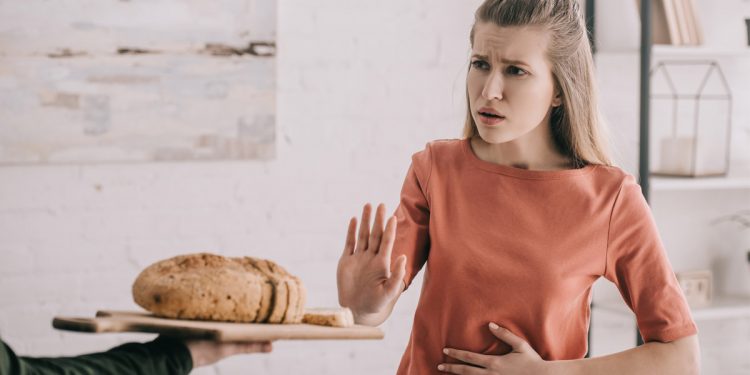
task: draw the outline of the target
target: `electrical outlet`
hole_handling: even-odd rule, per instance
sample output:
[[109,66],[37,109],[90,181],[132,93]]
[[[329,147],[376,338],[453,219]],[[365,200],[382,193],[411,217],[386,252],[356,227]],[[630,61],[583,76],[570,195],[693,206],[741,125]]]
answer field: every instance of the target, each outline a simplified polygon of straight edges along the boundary
[[676,275],[681,288],[689,305],[692,307],[704,306],[710,304],[712,297],[712,275],[710,271],[706,270],[697,271],[679,272]]

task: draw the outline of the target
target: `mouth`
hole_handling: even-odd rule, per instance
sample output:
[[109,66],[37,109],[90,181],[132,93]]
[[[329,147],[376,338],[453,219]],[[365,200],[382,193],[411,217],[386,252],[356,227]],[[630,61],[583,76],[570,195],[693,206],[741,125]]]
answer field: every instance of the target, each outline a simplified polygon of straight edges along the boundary
[[484,112],[480,111],[479,114],[479,115],[487,118],[500,119],[504,119],[505,117],[501,115],[493,113],[488,112]]
[[477,112],[481,121],[487,125],[494,125],[498,124],[504,120],[505,116],[494,110],[490,108],[482,108]]

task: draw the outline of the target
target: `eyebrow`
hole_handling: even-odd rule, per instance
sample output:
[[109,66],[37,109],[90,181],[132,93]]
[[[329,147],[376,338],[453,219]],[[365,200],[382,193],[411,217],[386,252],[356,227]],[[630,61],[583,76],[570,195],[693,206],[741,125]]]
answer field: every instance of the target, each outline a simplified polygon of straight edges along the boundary
[[[505,64],[516,65],[523,65],[529,67],[530,67],[530,65],[520,60],[506,59],[504,58],[500,60],[500,61]],[[485,60],[489,60],[489,57],[485,55],[477,54],[473,54],[472,57],[480,58],[481,59]]]

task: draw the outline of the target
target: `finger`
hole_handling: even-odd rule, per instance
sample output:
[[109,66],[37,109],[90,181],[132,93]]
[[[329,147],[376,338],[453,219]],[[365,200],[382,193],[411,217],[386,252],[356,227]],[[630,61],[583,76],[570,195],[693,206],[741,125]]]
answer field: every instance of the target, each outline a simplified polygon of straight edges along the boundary
[[374,250],[373,251],[372,255],[377,254],[383,232],[383,225],[385,213],[385,205],[381,203],[378,206],[376,210],[375,217],[371,233],[369,238],[368,249]]
[[363,208],[356,248],[355,253],[366,250],[368,243],[369,234],[370,226],[371,206],[368,202]]
[[268,353],[272,352],[273,348],[273,344],[270,342],[262,342],[264,343],[260,343],[260,352],[263,353]]
[[385,286],[386,290],[389,295],[394,297],[402,292],[405,288],[405,283],[404,278],[406,274],[406,267],[407,259],[406,255],[400,255],[394,263],[394,272],[392,272],[388,280],[386,281]]
[[456,364],[438,364],[438,370],[448,373],[463,375],[487,375],[491,373],[487,370],[482,368],[474,367],[468,365]]
[[506,343],[512,347],[514,352],[524,352],[531,347],[526,341],[512,333],[511,331],[503,327],[498,326],[496,323],[492,322],[489,325],[490,330],[497,338]]
[[482,367],[486,368],[491,367],[490,365],[495,356],[491,356],[457,349],[443,348],[443,353],[449,356],[459,360],[463,362]]
[[396,237],[397,219],[395,215],[390,217],[386,225],[382,240],[382,241],[379,247],[378,252],[383,258],[387,265],[389,264],[391,258],[392,250]]
[[267,353],[272,351],[272,344],[269,342],[247,342],[245,343],[237,343],[230,349],[232,354],[262,353]]
[[356,231],[357,221],[356,217],[352,217],[349,222],[344,250],[344,255],[353,255],[356,243],[355,235]]

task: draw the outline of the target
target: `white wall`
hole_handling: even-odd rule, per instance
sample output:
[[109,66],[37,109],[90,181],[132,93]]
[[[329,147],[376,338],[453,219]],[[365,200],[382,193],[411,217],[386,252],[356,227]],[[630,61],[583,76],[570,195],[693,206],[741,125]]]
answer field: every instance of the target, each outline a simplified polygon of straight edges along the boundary
[[[302,1],[280,0],[278,30],[278,135],[277,159],[266,162],[174,163],[13,167],[0,167],[0,334],[19,352],[32,355],[63,355],[103,349],[125,340],[145,340],[150,336],[90,335],[57,332],[49,326],[53,315],[91,315],[98,309],[133,309],[129,287],[139,271],[153,261],[177,254],[196,251],[211,251],[231,255],[251,255],[275,259],[301,277],[308,286],[310,307],[336,305],[335,269],[348,217],[358,213],[363,202],[384,202],[393,210],[411,154],[431,139],[458,137],[464,110],[463,78],[468,56],[467,36],[474,9],[481,1],[460,2],[443,0],[357,2],[340,0]],[[419,286],[408,291],[384,329],[387,337],[383,342],[279,342],[271,355],[238,357],[220,363],[221,373],[254,372],[258,373],[381,374],[394,372],[406,343]],[[610,328],[596,331],[593,344],[599,353],[632,346],[628,324],[594,315]],[[632,92],[626,102],[604,89],[605,108],[619,108],[621,112],[636,113]],[[633,165],[631,144],[620,143],[623,165]],[[623,133],[634,134],[635,121],[614,122]],[[736,78],[740,87],[750,76]],[[610,111],[609,119],[622,117]],[[735,353],[728,361],[742,357]]]
[[[309,291],[309,306],[336,306],[335,269],[349,216],[357,215],[365,202],[384,202],[394,210],[411,155],[431,139],[458,137],[464,112],[463,76],[468,59],[468,33],[478,1],[395,1],[361,2],[326,0],[313,2],[281,0],[278,14],[278,130],[277,159],[266,162],[157,163],[142,164],[0,167],[0,333],[18,352],[30,355],[64,355],[104,349],[124,340],[145,340],[151,336],[91,335],[58,332],[49,327],[53,315],[92,315],[98,309],[135,309],[129,287],[139,271],[153,261],[181,253],[207,251],[233,255],[250,255],[274,259],[302,278]],[[387,338],[381,342],[277,342],[273,354],[229,359],[219,366],[224,374],[251,371],[255,373],[381,374],[394,373],[408,338],[419,285],[409,290],[384,328]]]

